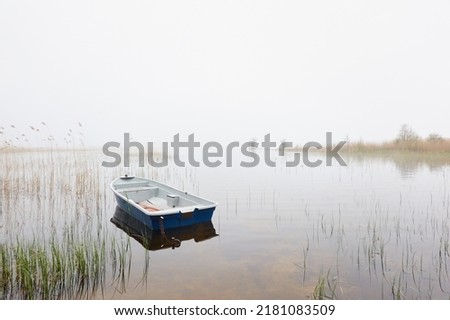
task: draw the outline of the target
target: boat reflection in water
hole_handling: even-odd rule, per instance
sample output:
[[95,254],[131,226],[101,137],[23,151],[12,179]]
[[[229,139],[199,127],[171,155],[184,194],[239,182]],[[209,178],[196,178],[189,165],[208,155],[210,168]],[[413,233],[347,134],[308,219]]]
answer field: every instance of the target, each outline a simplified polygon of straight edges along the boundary
[[167,230],[155,231],[145,225],[118,207],[117,206],[115,212],[110,221],[130,236],[136,240],[145,248],[151,251],[169,248],[174,249],[181,246],[181,242],[193,239],[197,242],[203,241],[214,237],[218,235],[211,221],[194,224],[189,226],[169,229]]

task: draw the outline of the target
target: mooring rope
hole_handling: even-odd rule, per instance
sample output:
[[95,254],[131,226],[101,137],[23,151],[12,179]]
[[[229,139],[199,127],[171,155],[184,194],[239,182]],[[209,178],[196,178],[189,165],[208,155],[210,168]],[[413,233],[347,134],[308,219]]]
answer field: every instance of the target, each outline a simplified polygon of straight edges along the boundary
[[164,226],[164,217],[162,216],[160,216],[159,222],[160,230],[161,234],[166,241],[171,244],[173,250],[174,249],[177,247],[180,247],[181,243],[182,242],[178,239],[174,237],[170,237],[172,238],[169,240],[166,234]]

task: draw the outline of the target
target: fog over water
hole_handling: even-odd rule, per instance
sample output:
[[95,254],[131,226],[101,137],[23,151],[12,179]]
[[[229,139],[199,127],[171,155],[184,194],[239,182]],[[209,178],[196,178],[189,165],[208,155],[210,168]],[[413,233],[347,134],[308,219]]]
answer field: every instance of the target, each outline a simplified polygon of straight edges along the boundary
[[[0,299],[449,299],[450,295],[450,107],[450,1],[418,1],[357,0],[289,1],[248,0],[211,1],[16,1],[0,1]],[[196,222],[197,214],[206,208],[202,203],[217,203],[211,221],[175,229],[165,221]],[[354,144],[338,160],[339,140],[381,142],[394,139],[404,123],[402,143]],[[159,232],[141,224],[149,213],[159,218]],[[282,141],[302,144],[304,148],[284,153],[277,149]],[[152,187],[152,182],[139,182],[131,176],[151,179],[179,190]],[[325,145],[327,132],[332,132],[331,148],[313,153],[318,144]],[[110,185],[117,177],[123,184],[117,199]],[[159,152],[145,152],[152,142],[155,150],[168,145],[168,157]],[[261,142],[270,135],[272,150],[251,142]],[[305,143],[317,140],[309,157]],[[149,163],[149,159],[159,163],[168,160],[162,167]],[[437,133],[426,141],[415,138]],[[193,194],[209,200],[194,201]],[[123,142],[134,145],[129,153]],[[9,145],[31,147],[16,150]],[[179,138],[178,148],[170,144]],[[139,211],[139,205],[152,212]]]
[[[4,128],[0,140],[28,136],[30,145],[42,144],[41,140],[52,134],[62,147],[69,129],[82,136],[84,145],[99,146],[108,141],[123,141],[123,132],[130,132],[133,139],[141,141],[170,141],[176,133],[186,136],[193,132],[200,141],[261,140],[269,131],[275,140],[285,139],[300,143],[311,140],[324,140],[326,131],[332,131],[338,139],[381,141],[393,138],[403,123],[410,124],[422,137],[434,132],[450,137],[448,122],[450,102],[450,44],[448,40],[450,5],[448,1],[274,1],[74,1],[0,1],[0,126]],[[37,138],[30,126],[41,129]]]

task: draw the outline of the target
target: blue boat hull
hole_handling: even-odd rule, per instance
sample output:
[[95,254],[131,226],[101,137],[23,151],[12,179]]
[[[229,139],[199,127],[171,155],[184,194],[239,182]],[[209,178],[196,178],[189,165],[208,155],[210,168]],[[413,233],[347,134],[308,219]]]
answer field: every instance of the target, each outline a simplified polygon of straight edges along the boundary
[[203,222],[184,227],[167,229],[164,233],[158,230],[152,230],[145,225],[117,206],[113,216],[110,221],[117,227],[125,232],[141,244],[145,249],[155,251],[169,248],[174,249],[181,246],[182,242],[192,240],[196,242],[204,241],[212,238],[218,236],[214,227],[212,221]]
[[134,218],[153,230],[161,230],[161,227],[168,229],[188,226],[196,224],[211,221],[215,207],[203,209],[195,209],[191,212],[183,213],[181,211],[173,214],[157,215],[148,215],[138,208],[124,199],[116,195],[115,196],[119,208],[131,215]]

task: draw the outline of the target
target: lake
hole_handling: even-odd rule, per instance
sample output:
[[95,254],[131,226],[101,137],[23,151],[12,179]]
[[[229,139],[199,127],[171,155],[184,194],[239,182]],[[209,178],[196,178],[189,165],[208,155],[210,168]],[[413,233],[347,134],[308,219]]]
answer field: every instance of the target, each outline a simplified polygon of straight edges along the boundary
[[[52,299],[57,298],[82,299],[450,299],[450,160],[448,156],[386,155],[343,155],[348,167],[338,166],[310,168],[302,165],[292,168],[285,167],[286,158],[273,156],[278,164],[273,168],[261,164],[256,168],[226,167],[177,167],[172,164],[164,168],[140,167],[122,168],[105,168],[101,166],[103,155],[96,150],[5,152],[0,153],[0,297],[4,299]],[[168,232],[181,242],[173,247],[156,234],[144,239],[131,236],[111,220],[117,213],[116,204],[108,183],[125,173],[153,179],[218,202],[211,224],[194,229]]]

